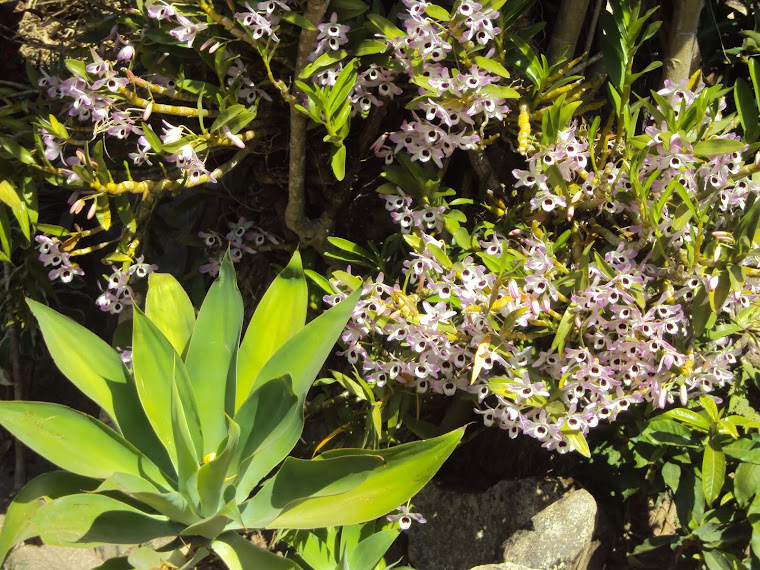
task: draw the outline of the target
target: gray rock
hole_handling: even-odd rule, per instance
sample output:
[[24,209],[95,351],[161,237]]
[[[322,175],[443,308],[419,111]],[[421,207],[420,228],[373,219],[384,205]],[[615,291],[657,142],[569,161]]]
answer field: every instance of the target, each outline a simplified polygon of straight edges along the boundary
[[410,565],[421,570],[467,570],[473,567],[502,560],[502,544],[504,540],[528,522],[537,513],[563,495],[569,485],[569,481],[532,478],[515,481],[502,481],[483,492],[468,492],[433,484],[426,486],[412,501],[415,511],[422,513],[427,519],[427,524],[414,524],[408,531],[409,546],[408,550]]
[[503,562],[500,564],[485,564],[482,566],[477,566],[474,568],[470,568],[470,570],[538,570],[535,568],[529,568],[520,564],[513,564],[510,562]]
[[598,543],[592,541],[597,513],[597,505],[592,496],[585,490],[575,490],[531,518],[530,530],[522,529],[511,536],[504,545],[504,561],[545,570],[586,570]]

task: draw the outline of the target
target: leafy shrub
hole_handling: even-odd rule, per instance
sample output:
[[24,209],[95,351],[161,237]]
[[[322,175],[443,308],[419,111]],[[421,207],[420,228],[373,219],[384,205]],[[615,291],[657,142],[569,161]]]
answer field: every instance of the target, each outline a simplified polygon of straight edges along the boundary
[[60,404],[18,401],[0,402],[0,423],[24,443],[65,470],[43,474],[24,487],[9,509],[0,536],[0,560],[17,542],[38,534],[46,543],[85,547],[104,543],[135,544],[162,537],[179,537],[158,553],[147,546],[132,553],[127,561],[139,569],[167,563],[190,568],[213,551],[232,569],[259,567],[300,569],[299,565],[258,548],[238,534],[245,529],[314,528],[356,524],[380,517],[410,499],[431,478],[462,437],[463,429],[432,439],[381,450],[344,449],[327,452],[310,461],[287,457],[302,433],[305,396],[355,305],[356,295],[304,326],[306,287],[298,253],[265,294],[239,346],[244,311],[231,261],[227,257],[197,316],[181,286],[168,274],[151,274],[145,313],[135,308],[132,344],[133,372],[128,371],[119,354],[87,330],[45,306],[29,301],[60,371],[107,413],[113,427]]

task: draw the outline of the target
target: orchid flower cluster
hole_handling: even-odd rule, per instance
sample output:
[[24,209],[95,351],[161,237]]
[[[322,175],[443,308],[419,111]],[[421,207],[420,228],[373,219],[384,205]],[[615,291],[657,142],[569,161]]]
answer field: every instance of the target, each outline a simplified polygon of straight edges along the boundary
[[[403,150],[414,160],[433,163],[441,169],[443,159],[448,158],[457,149],[475,149],[482,140],[482,132],[489,120],[500,123],[509,110],[505,99],[518,96],[514,90],[498,86],[502,78],[475,63],[459,70],[443,60],[458,47],[473,57],[501,31],[493,22],[499,16],[499,12],[471,0],[459,2],[453,14],[443,13],[442,19],[431,17],[427,9],[431,4],[423,0],[404,0],[407,11],[404,15],[405,36],[387,39],[394,62],[407,73],[410,82],[420,86],[412,121],[403,121],[399,131],[380,136],[373,147],[377,156],[383,157],[389,165],[395,154]],[[503,78],[509,75],[498,63],[491,62],[490,67],[501,71]],[[496,52],[492,47],[480,61],[490,61]],[[450,34],[441,33],[446,28]]]
[[[760,185],[744,173],[741,151],[715,152],[714,148],[733,148],[737,137],[729,133],[712,138],[709,154],[694,135],[696,129],[677,131],[665,124],[648,125],[642,159],[608,163],[594,172],[590,147],[573,126],[559,133],[557,143],[531,156],[527,170],[515,170],[516,186],[528,188],[527,209],[588,224],[602,238],[576,253],[577,227],[552,240],[535,222],[531,228],[514,228],[502,235],[493,225],[480,232],[479,249],[467,251],[447,242],[443,219],[449,207],[438,198],[415,201],[400,188],[383,200],[412,249],[400,281],[386,283],[382,274],[363,286],[363,295],[342,338],[345,357],[369,383],[380,388],[393,382],[420,394],[462,395],[473,399],[485,425],[497,425],[515,438],[521,432],[542,441],[542,446],[559,451],[584,450],[586,433],[602,421],[612,421],[631,405],[647,402],[659,408],[707,395],[720,402],[714,391],[733,381],[733,367],[745,350],[756,350],[728,335],[695,339],[695,296],[708,296],[716,314],[729,319],[752,309],[759,299],[760,284],[750,278],[736,282],[722,299],[714,295],[724,272],[718,262],[730,263],[731,234],[750,196],[757,197]],[[660,94],[688,113],[691,103],[706,97],[704,87],[668,86]],[[324,298],[331,305],[343,299],[356,284],[340,274],[332,283],[335,293]],[[757,270],[757,250],[749,250],[740,266]],[[655,207],[661,211],[654,226],[646,212]],[[602,225],[624,228],[619,236],[603,230]],[[648,193],[642,199],[641,184],[649,180]],[[697,214],[684,215],[686,200]],[[679,183],[678,200],[667,200]],[[701,258],[697,241],[711,255]],[[698,235],[714,237],[708,245]]]
[[134,293],[130,284],[132,279],[143,279],[158,269],[158,265],[145,263],[141,255],[126,271],[122,268],[112,267],[113,272],[109,278],[106,290],[96,299],[96,304],[104,311],[113,314],[118,314],[127,306],[133,304],[134,300]]
[[273,245],[279,245],[280,241],[272,234],[254,225],[253,222],[241,216],[236,222],[228,222],[228,232],[223,236],[213,231],[202,231],[198,234],[203,240],[207,254],[211,254],[207,259],[207,263],[199,267],[199,273],[207,273],[212,276],[218,275],[221,263],[228,249],[230,260],[234,263],[240,262],[246,254],[256,255],[259,249],[268,244]]
[[38,243],[39,258],[45,267],[51,266],[52,268],[48,274],[48,278],[52,281],[59,280],[65,283],[70,283],[75,275],[84,275],[84,272],[78,264],[71,262],[69,253],[60,249],[61,245],[57,238],[43,235],[37,235],[34,240]]

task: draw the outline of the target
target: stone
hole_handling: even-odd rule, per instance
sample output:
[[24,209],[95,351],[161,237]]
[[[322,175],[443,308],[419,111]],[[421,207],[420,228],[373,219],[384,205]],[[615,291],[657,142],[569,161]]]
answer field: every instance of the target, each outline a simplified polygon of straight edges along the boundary
[[599,543],[593,541],[597,515],[597,505],[591,494],[584,490],[577,490],[569,493],[531,518],[530,524],[514,533],[504,545],[504,561],[544,570],[586,570],[593,554]]
[[505,539],[525,524],[538,512],[561,497],[567,490],[570,483],[564,480],[554,479],[527,478],[513,481],[502,481],[482,492],[464,491],[433,483],[428,485],[412,500],[414,511],[422,513],[427,519],[427,524],[415,524],[407,531],[409,544],[408,551],[409,561],[412,566],[424,570],[468,570],[475,566],[502,561],[502,545]]
[[520,564],[513,564],[510,562],[504,562],[500,564],[485,564],[482,566],[477,566],[474,568],[470,568],[470,570],[539,570],[536,568],[529,568]]

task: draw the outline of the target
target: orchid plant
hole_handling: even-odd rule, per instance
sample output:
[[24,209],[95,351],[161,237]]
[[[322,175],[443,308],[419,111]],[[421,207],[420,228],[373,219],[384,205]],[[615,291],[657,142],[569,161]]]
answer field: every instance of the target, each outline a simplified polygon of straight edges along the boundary
[[141,544],[163,536],[177,539],[159,550],[145,545],[120,561],[139,570],[171,565],[190,569],[213,552],[231,569],[265,568],[300,569],[299,565],[253,545],[239,534],[249,529],[299,529],[360,524],[382,516],[409,500],[435,473],[465,433],[460,429],[438,438],[377,450],[343,449],[326,452],[309,461],[287,457],[298,440],[304,424],[303,409],[307,393],[355,305],[358,294],[305,325],[307,289],[298,252],[264,295],[241,342],[243,306],[231,260],[227,256],[198,314],[178,282],[168,274],[151,273],[145,311],[134,308],[131,373],[117,352],[88,330],[43,305],[29,301],[53,357],[63,374],[106,412],[107,424],[63,405],[43,402],[0,401],[0,423],[22,442],[65,470],[43,474],[28,484],[10,505],[0,536],[0,561],[18,542],[37,535],[49,544],[87,547],[106,543]]

